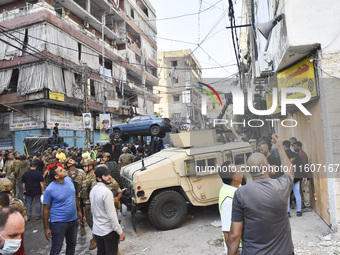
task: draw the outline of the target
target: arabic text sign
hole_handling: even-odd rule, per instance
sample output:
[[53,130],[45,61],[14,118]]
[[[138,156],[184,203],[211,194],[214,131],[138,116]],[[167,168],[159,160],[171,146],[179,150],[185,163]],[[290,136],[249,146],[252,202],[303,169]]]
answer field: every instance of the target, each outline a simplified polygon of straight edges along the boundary
[[[278,93],[278,106],[274,114],[281,112],[281,98],[280,96],[282,88],[301,88],[305,89],[309,91],[311,95],[311,100],[317,96],[317,92],[315,80],[315,74],[313,62],[309,61],[313,58],[307,58],[301,62],[289,68],[282,72],[277,75]],[[306,95],[302,93],[287,93],[286,98],[289,99],[300,99],[305,97]],[[270,109],[272,102],[272,95],[268,94],[266,96],[267,105],[267,109]]]
[[73,112],[56,109],[53,109],[47,108],[47,119],[46,123],[47,129],[53,129],[55,125],[55,123],[59,123],[59,129],[66,130],[73,130],[74,126],[74,116]]
[[51,92],[50,90],[49,94],[49,98],[53,100],[60,101],[64,102],[65,100],[65,95],[61,93],[55,92]]
[[44,122],[43,124],[44,116],[44,112],[42,108],[35,108],[31,109],[27,109],[25,113],[21,112],[17,112],[11,113],[10,122],[10,131],[28,130],[45,128],[44,127]]
[[0,138],[0,151],[4,151],[7,150],[12,151],[13,149],[13,145],[12,138],[10,137],[3,137],[5,138]]

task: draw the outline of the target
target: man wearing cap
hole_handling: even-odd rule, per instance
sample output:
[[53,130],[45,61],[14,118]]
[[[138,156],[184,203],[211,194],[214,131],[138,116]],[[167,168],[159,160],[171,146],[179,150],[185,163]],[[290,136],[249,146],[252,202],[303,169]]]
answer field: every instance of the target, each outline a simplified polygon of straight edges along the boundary
[[[84,206],[85,217],[88,224],[91,230],[93,229],[93,220],[92,216],[90,199],[89,194],[93,187],[97,184],[96,177],[94,171],[94,169],[95,161],[91,159],[85,159],[83,165],[86,175],[85,179],[83,179],[82,183],[82,187],[80,193],[80,197],[82,198]],[[96,241],[93,237],[90,241],[89,251],[94,249],[97,247],[96,242]]]
[[101,134],[105,134],[106,136],[106,132],[105,132],[109,126],[109,120],[105,119],[102,121],[102,125],[103,127],[100,131]]
[[132,154],[131,154],[129,149],[127,148],[129,147],[124,147],[122,150],[123,154],[121,155],[120,156],[118,160],[119,167],[120,169],[125,166],[133,162],[134,160],[134,158]]
[[46,167],[49,163],[50,161],[50,160],[52,157],[52,148],[48,148],[48,149],[44,151],[43,161]]
[[[76,188],[76,193],[80,204],[82,215],[84,215],[83,208],[82,204],[83,206],[82,200],[80,197],[80,192],[82,187],[82,183],[86,176],[85,172],[81,169],[76,168],[76,163],[74,159],[73,158],[69,158],[66,162],[66,166],[68,175],[72,180]],[[81,234],[83,237],[86,233],[84,223],[82,220],[81,225]]]
[[101,165],[96,168],[95,175],[98,183],[90,192],[91,207],[93,215],[93,220],[94,222],[92,231],[97,242],[97,255],[114,255],[118,254],[118,245],[119,241],[125,240],[125,235],[119,223],[115,208],[112,202],[114,198],[112,193],[107,185],[108,185],[112,182],[112,178],[109,171],[107,167]]

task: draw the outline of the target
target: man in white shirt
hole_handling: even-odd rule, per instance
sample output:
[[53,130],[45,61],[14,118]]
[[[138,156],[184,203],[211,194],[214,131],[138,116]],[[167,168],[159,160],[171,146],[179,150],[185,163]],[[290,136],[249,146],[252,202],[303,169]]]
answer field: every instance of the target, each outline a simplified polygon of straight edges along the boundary
[[112,183],[112,178],[109,171],[107,167],[99,165],[96,169],[95,172],[97,183],[92,189],[90,193],[91,209],[93,217],[93,227],[92,231],[97,243],[97,255],[117,255],[118,249],[118,245],[119,241],[125,240],[125,235],[119,223],[114,204],[114,199],[112,191],[105,185]]

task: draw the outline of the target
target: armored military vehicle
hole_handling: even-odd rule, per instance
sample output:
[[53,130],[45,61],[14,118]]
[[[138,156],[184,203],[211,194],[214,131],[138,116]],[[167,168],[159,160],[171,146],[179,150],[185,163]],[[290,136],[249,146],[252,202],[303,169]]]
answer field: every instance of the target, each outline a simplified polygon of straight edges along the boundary
[[147,212],[151,222],[155,226],[159,229],[165,230],[179,227],[186,218],[187,214],[187,207],[189,203],[194,206],[208,206],[218,203],[219,190],[223,184],[218,174],[218,166],[221,166],[224,161],[230,161],[237,165],[245,165],[247,157],[253,152],[252,147],[249,143],[243,142],[217,143],[215,130],[208,130],[204,131],[173,134],[170,135],[175,147],[165,149],[144,159],[131,164],[121,170],[123,184],[126,189],[125,192],[126,204],[133,213],[139,210],[143,210]]

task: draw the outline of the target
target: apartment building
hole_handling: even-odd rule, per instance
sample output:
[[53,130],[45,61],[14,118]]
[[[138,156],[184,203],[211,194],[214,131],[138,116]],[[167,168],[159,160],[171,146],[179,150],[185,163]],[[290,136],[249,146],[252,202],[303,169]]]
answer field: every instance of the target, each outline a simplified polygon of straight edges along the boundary
[[153,104],[158,102],[158,97],[153,95],[153,87],[158,85],[157,72],[157,34],[155,10],[148,0],[73,0],[67,1],[61,0],[15,1],[8,0],[0,2],[0,102],[7,111],[0,114],[1,137],[7,141],[12,140],[13,149],[23,152],[23,138],[30,134],[51,135],[54,123],[58,122],[61,135],[70,146],[84,147],[85,135],[82,113],[87,112],[91,113],[92,119],[91,142],[99,141],[99,114],[104,112],[110,115],[112,123],[118,123],[134,114],[152,114],[154,110]]
[[159,104],[155,104],[155,111],[161,116],[171,119],[172,123],[180,129],[200,129],[204,123],[202,115],[202,92],[200,91],[198,82],[201,82],[201,68],[199,63],[189,48],[185,50],[170,51],[162,52],[158,52],[159,80],[159,86],[154,86],[154,92],[155,96],[159,96],[160,100]]

